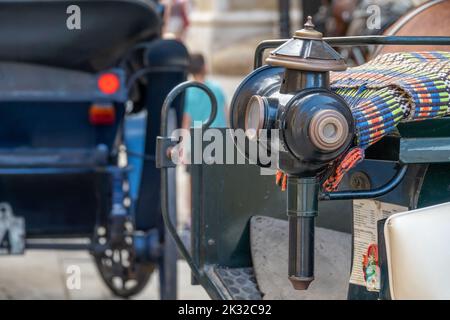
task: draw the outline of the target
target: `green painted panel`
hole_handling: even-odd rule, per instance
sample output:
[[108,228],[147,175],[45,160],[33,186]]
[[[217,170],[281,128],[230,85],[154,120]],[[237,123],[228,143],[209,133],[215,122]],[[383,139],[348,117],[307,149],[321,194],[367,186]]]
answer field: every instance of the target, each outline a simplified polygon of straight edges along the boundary
[[421,189],[418,203],[418,207],[424,207],[438,204],[450,201],[450,164],[435,164],[429,166],[424,180]]
[[[251,258],[249,238],[249,221],[252,216],[261,215],[283,219],[287,219],[286,210],[287,194],[276,185],[274,175],[262,175],[259,167],[250,164],[240,165],[215,164],[211,165],[202,164],[191,166],[192,181],[193,233],[193,255],[196,263],[202,266],[206,264],[216,264],[229,267],[242,267],[251,266]],[[338,201],[332,203],[328,202],[319,204],[319,217],[316,222],[318,226],[329,228],[345,232],[351,232],[351,204],[347,201]],[[204,146],[210,143],[206,142]]]
[[424,137],[432,138],[433,137],[445,137],[450,136],[450,118],[441,118],[439,119],[434,119],[430,120],[413,122],[403,123],[399,124],[398,129],[400,133],[403,138]]

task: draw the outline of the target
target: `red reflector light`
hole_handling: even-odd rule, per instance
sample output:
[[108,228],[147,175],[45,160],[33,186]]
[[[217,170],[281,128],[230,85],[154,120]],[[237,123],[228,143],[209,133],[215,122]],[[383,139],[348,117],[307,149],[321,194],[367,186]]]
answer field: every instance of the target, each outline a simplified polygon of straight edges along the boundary
[[105,94],[113,94],[117,92],[119,90],[120,86],[120,82],[119,78],[116,74],[112,73],[105,73],[99,76],[97,84],[100,91]]
[[89,112],[89,120],[92,125],[113,125],[115,122],[115,109],[113,105],[105,104],[106,105],[94,104],[90,107]]

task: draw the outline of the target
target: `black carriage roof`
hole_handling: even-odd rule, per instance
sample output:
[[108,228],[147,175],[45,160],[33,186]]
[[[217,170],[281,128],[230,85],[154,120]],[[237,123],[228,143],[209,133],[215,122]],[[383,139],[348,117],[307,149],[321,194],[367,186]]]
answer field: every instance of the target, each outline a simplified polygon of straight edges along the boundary
[[[17,101],[31,101],[36,102],[40,101],[85,102],[117,102],[124,103],[127,98],[124,70],[118,69],[112,69],[96,74],[83,71],[73,70],[46,66],[21,63],[0,62],[0,102],[4,101],[8,102]],[[113,94],[107,95],[101,92],[98,87],[98,78],[104,73],[112,73],[116,74],[120,82],[119,90]]]
[[[161,9],[155,0],[0,0],[0,61],[10,61],[40,64],[95,72],[109,68],[116,64],[123,55],[138,42],[158,37],[161,29]],[[67,9],[72,5],[79,6],[81,13],[81,29],[68,30],[67,20],[70,16]]]

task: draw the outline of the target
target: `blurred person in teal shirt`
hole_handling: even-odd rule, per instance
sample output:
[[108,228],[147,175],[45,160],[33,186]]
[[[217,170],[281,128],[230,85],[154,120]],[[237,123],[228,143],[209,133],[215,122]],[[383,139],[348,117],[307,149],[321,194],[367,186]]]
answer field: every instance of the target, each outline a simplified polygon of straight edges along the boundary
[[[213,128],[227,128],[226,107],[226,101],[224,93],[221,87],[215,82],[206,79],[207,71],[205,60],[202,54],[192,54],[190,57],[190,65],[189,70],[194,80],[204,84],[212,91],[216,98],[217,102],[217,115],[211,126]],[[196,88],[189,88],[186,92],[182,128],[187,129],[194,127],[199,127],[209,118],[211,110],[211,103],[209,98],[203,90]],[[187,219],[183,224],[183,229],[181,232],[181,236],[185,245],[189,247],[190,241],[190,219]],[[184,194],[181,197],[185,199],[187,209],[191,209],[191,177],[186,184],[182,189]],[[183,147],[183,158],[190,159],[191,148],[190,143],[186,143]],[[185,167],[188,174],[190,174],[190,165],[187,162]],[[186,139],[186,142],[191,140]]]
[[[194,80],[204,84],[213,92],[217,100],[217,115],[211,126],[217,128],[223,128],[227,127],[226,112],[226,101],[224,93],[221,87],[216,83],[210,80],[206,79],[207,71],[205,60],[202,54],[192,54],[190,57],[190,63],[189,70]],[[189,88],[186,92],[184,109],[183,124],[183,128],[187,129],[191,127],[200,127],[202,123],[208,119],[211,111],[211,105],[210,100],[205,92],[197,88]]]

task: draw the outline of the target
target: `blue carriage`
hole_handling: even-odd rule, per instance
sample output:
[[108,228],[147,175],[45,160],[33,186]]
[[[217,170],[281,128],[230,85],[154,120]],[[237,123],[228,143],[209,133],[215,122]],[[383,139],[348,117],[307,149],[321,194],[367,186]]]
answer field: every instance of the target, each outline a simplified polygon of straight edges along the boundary
[[[91,252],[104,281],[114,294],[125,297],[138,293],[146,284],[155,268],[160,266],[161,298],[176,298],[176,251],[166,239],[160,211],[159,172],[155,167],[155,138],[159,130],[159,115],[164,98],[169,91],[186,77],[187,51],[182,44],[174,40],[161,40],[163,8],[157,1],[124,0],[98,1],[79,0],[75,1],[17,1],[1,0],[0,5],[0,221],[1,252],[5,254],[21,254],[27,249],[85,249]],[[175,128],[179,124],[181,100],[173,107],[172,124]]]

